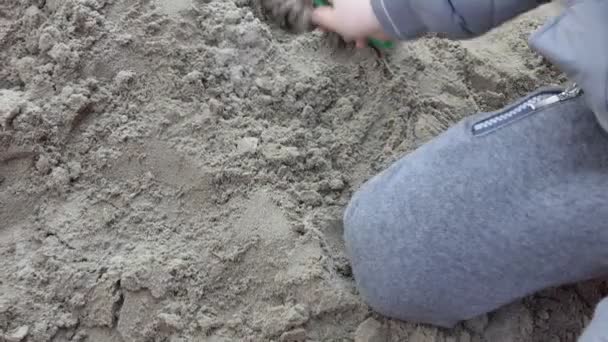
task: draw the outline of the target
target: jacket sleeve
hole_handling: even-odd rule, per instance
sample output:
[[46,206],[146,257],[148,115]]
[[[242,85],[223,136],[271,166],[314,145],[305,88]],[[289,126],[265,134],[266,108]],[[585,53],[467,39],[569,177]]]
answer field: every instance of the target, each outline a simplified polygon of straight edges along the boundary
[[552,63],[572,81],[578,84],[584,91],[584,97],[589,107],[595,114],[601,127],[608,132],[608,22],[607,18],[608,10],[608,0],[576,0],[569,3],[560,15],[550,20],[543,26],[531,35],[529,42],[532,49]]
[[439,33],[453,39],[463,39],[472,38],[481,35],[505,22],[550,0],[371,0],[373,10],[387,34],[398,40],[408,40],[416,38],[427,33]]

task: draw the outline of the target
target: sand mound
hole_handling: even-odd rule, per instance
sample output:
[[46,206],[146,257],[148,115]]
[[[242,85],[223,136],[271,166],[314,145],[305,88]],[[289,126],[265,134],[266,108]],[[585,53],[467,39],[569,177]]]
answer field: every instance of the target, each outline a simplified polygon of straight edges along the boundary
[[451,42],[431,37],[400,47],[381,62],[372,51],[337,52],[317,33],[293,36],[260,19],[249,0],[17,0],[0,2],[0,336],[10,341],[335,341],[386,339],[400,341],[572,341],[584,325],[601,293],[591,284],[547,291],[448,332],[384,319],[373,315],[357,296],[341,241],[341,213],[353,190],[367,178],[470,113],[495,108],[543,84],[562,82],[558,73],[527,49],[526,37],[549,12],[545,7],[472,42]]

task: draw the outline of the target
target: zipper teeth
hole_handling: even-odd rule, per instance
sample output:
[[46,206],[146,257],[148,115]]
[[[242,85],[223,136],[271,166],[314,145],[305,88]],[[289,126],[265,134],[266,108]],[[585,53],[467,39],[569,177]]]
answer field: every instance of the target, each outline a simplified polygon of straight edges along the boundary
[[520,114],[524,114],[534,109],[534,105],[548,98],[556,95],[554,92],[549,94],[539,94],[539,95],[529,99],[512,109],[504,113],[494,116],[475,124],[473,127],[473,131],[477,132],[481,130],[486,130],[507,120],[514,118]]

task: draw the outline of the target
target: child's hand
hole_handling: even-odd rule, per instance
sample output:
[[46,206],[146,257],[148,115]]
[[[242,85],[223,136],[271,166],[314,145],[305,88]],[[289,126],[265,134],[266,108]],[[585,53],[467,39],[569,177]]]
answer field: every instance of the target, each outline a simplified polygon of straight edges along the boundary
[[342,36],[345,41],[355,41],[358,48],[366,47],[368,37],[384,40],[390,39],[383,31],[380,24],[375,15],[371,4],[371,0],[332,0],[332,6],[320,7],[314,10],[312,18],[313,22],[323,30],[332,31]]

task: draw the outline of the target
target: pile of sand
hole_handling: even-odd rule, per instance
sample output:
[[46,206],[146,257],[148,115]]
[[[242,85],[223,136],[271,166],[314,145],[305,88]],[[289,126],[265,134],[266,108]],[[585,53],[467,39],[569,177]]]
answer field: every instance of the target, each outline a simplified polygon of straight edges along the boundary
[[259,19],[251,0],[16,0],[0,2],[0,340],[14,341],[382,341],[571,341],[582,329],[600,295],[592,283],[548,291],[447,331],[389,320],[375,315],[358,298],[341,240],[341,215],[348,198],[361,182],[470,113],[496,108],[542,84],[562,82],[558,73],[528,49],[526,39],[549,12],[547,7],[529,14],[483,38],[461,43],[429,37],[400,47],[381,62],[372,51],[334,51],[318,32],[294,37]]

